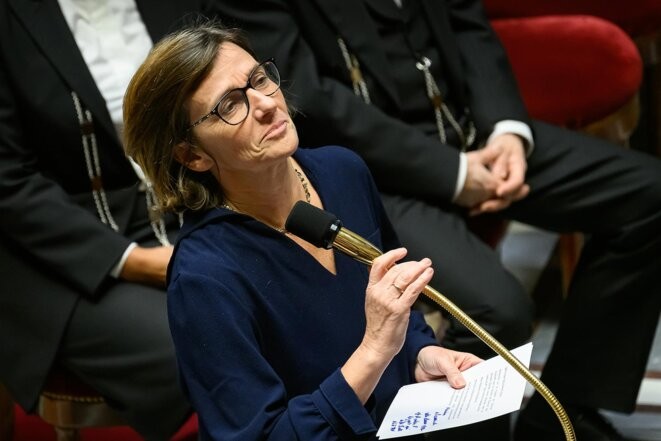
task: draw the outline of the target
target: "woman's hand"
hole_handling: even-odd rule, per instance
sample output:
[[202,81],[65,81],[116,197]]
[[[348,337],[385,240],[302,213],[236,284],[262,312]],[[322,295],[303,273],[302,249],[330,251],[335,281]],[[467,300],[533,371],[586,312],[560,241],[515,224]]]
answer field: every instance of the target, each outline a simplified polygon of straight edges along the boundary
[[453,388],[463,388],[465,385],[465,381],[461,372],[462,371],[477,364],[483,360],[470,353],[454,351],[437,346],[426,346],[420,350],[415,368],[415,378],[417,382],[427,381],[440,379],[445,377]]
[[364,338],[362,344],[367,350],[390,360],[400,351],[403,345],[406,335],[411,307],[423,289],[431,279],[433,272],[430,259],[425,258],[418,262],[412,261],[394,265],[406,255],[406,249],[400,248],[386,253],[373,261],[366,293],[365,311],[367,324]]
[[342,367],[341,371],[345,379],[362,403],[366,402],[387,367],[394,357],[401,349],[404,343],[408,326],[411,307],[424,287],[431,279],[433,272],[430,259],[423,259],[418,262],[408,262],[396,265],[394,264],[406,255],[406,250],[402,248],[387,252],[374,260],[370,273],[365,302],[366,330],[361,344]]

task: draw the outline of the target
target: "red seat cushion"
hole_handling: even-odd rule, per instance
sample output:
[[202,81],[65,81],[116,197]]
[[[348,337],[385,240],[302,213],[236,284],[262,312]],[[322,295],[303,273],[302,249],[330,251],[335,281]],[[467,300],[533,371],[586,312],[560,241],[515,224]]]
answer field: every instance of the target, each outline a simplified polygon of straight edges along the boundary
[[656,31],[661,30],[661,2],[656,0],[611,1],[605,0],[530,0],[526,1],[514,0],[482,0],[489,18],[507,18],[546,15],[560,15],[569,14],[592,15],[614,22],[634,37]]
[[642,63],[638,50],[630,37],[615,25],[605,20],[589,16],[555,16],[498,19],[491,20],[494,29],[505,47],[520,87],[523,98],[532,116],[542,120],[572,128],[579,128],[610,115],[629,101],[639,89],[642,77]]
[[[26,414],[17,404],[15,407],[15,421],[13,439],[8,441],[56,441],[56,436],[53,427],[46,423],[37,416]],[[114,441],[118,440],[127,441],[144,441],[142,437],[129,427],[125,426],[117,426],[119,427],[97,428],[85,428],[80,431],[81,437],[81,441]],[[192,441],[196,438],[191,437],[188,441]]]
[[[14,406],[15,419],[13,439],[8,441],[56,441],[55,433],[52,427],[35,415],[27,415],[19,405]],[[80,430],[81,437],[81,441],[145,441],[142,437],[130,427],[126,426],[119,426],[117,427],[87,428]],[[193,414],[180,428],[177,432],[171,439],[171,441],[197,441],[198,425],[197,415]]]

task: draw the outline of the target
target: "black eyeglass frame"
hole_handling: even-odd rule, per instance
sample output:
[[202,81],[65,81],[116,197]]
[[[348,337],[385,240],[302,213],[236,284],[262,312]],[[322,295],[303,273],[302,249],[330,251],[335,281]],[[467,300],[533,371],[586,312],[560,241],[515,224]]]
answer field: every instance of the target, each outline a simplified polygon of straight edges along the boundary
[[[277,75],[277,87],[270,93],[263,95],[267,96],[271,96],[280,90],[281,82],[279,71],[273,57],[261,62],[253,68],[248,77],[248,80],[245,86],[229,90],[224,94],[214,106],[210,112],[199,118],[186,129],[188,133],[195,127],[205,121],[214,114],[225,123],[231,125],[237,125],[242,123],[248,117],[250,110],[250,104],[247,95],[247,90],[251,88],[260,92],[261,94],[261,91],[252,85],[253,75],[261,68],[269,63],[273,65],[274,71]],[[231,94],[237,92],[242,92],[242,96],[246,105],[246,114],[240,121],[232,123],[223,118],[218,110],[222,102]]]

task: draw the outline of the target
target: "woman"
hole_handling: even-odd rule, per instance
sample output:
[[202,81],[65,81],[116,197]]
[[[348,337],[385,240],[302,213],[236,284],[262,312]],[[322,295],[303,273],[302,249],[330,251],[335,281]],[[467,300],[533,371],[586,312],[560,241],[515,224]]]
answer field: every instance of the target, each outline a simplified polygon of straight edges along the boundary
[[[185,221],[169,270],[168,302],[170,322],[184,387],[200,417],[202,438],[222,440],[371,439],[399,387],[407,383],[446,377],[453,387],[464,387],[461,371],[479,362],[477,357],[440,348],[419,314],[411,312],[411,306],[433,273],[429,259],[397,264],[407,253],[397,243],[365,164],[354,154],[339,147],[298,150],[298,139],[280,85],[279,73],[272,60],[258,63],[239,33],[206,23],[172,34],[157,45],[132,80],[125,97],[126,151],[145,169],[165,210],[185,211]],[[390,252],[375,260],[371,270],[349,258],[313,246],[284,231],[283,226],[291,208],[300,199],[338,214],[349,228]]]

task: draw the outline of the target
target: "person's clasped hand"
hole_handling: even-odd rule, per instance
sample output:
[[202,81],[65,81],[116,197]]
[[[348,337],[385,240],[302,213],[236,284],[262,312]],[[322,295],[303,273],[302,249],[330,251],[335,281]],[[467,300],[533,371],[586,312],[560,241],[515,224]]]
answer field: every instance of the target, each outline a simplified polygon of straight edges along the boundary
[[497,185],[494,197],[485,201],[471,210],[471,214],[500,211],[508,207],[511,203],[522,199],[528,195],[530,188],[525,182],[525,177],[527,166],[523,141],[519,136],[512,134],[503,134],[494,138],[485,148],[495,148],[499,153],[489,165],[491,172],[497,181]]
[[530,190],[529,186],[525,182],[525,175],[527,168],[524,145],[522,139],[516,135],[510,134],[503,134],[496,137],[484,148],[466,153],[467,161],[467,173],[464,186],[455,201],[458,205],[468,208],[470,215],[499,211],[508,207],[511,203],[526,197]]

